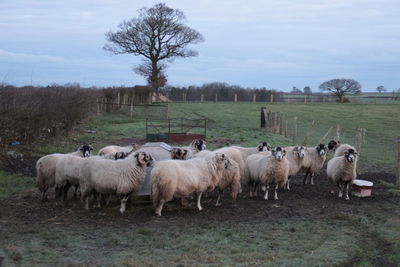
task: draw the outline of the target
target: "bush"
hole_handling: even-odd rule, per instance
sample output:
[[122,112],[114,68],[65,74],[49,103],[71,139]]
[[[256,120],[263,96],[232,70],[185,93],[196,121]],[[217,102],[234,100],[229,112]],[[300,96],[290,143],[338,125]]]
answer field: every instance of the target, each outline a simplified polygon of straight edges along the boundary
[[81,89],[79,88],[54,86],[48,87],[25,87],[19,88],[12,86],[0,86],[0,142],[1,146],[6,145],[13,141],[26,142],[30,142],[42,136],[49,135],[57,135],[61,133],[68,134],[74,126],[88,116],[89,112],[95,107],[93,95],[97,94],[96,90]]

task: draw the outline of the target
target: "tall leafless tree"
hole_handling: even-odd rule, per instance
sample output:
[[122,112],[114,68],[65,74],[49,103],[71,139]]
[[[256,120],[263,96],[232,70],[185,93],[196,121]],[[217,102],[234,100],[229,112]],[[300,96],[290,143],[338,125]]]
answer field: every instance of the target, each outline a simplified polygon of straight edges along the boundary
[[343,103],[344,101],[345,95],[350,94],[357,94],[361,93],[361,87],[360,83],[352,79],[333,79],[325,82],[318,86],[321,91],[328,91],[332,93],[337,96],[339,102]]
[[138,10],[139,16],[128,21],[124,21],[117,27],[120,29],[114,32],[110,31],[106,33],[106,40],[109,42],[102,48],[105,50],[115,54],[123,54],[128,53],[144,57],[144,62],[133,70],[137,73],[144,76],[154,91],[158,92],[158,88],[166,83],[165,67],[166,69],[165,61],[171,62],[178,57],[188,57],[197,56],[197,52],[186,48],[191,44],[195,44],[204,40],[201,34],[195,30],[185,25],[186,18],[182,11],[168,7],[165,3],[159,3],[150,8],[144,7]]

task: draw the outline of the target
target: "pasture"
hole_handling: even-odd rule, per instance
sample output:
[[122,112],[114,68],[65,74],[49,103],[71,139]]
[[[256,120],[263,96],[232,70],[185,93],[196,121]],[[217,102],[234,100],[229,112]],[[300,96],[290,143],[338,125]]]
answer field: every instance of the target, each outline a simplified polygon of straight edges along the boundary
[[[264,106],[273,111],[281,111],[290,117],[298,116],[299,144],[303,141],[311,121],[316,120],[309,143],[313,146],[330,127],[340,124],[344,131],[342,138],[343,142],[354,143],[355,128],[362,127],[367,130],[361,151],[359,178],[374,181],[373,197],[363,199],[351,197],[349,202],[329,193],[334,187],[329,184],[323,171],[316,176],[316,186],[302,185],[300,176],[294,178],[290,191],[279,192],[279,200],[248,199],[247,186],[234,204],[226,192],[221,207],[214,207],[216,195],[212,193],[203,199],[203,210],[198,212],[193,202],[191,207],[182,207],[179,201],[168,203],[161,218],[153,215],[153,205],[130,203],[124,215],[120,215],[117,199],[105,208],[86,211],[78,200],[71,200],[64,204],[56,203],[52,198],[49,202],[41,203],[31,177],[0,171],[0,263],[5,265],[116,266],[170,265],[189,266],[202,266],[206,265],[225,266],[327,265],[332,266],[398,266],[400,262],[400,209],[400,191],[395,185],[396,138],[400,131],[400,104],[293,104],[209,103],[170,103],[169,113],[171,117],[191,116],[196,117],[200,115],[209,118],[207,133],[207,145],[212,149],[233,144],[253,146],[264,139],[276,147],[292,144],[292,138],[275,134],[260,128],[260,108]],[[95,116],[89,121],[81,125],[74,136],[45,145],[40,144],[28,149],[36,157],[49,153],[74,151],[81,142],[91,143],[96,149],[108,144],[127,144],[131,142],[145,143],[145,123],[142,116],[134,116],[131,120],[128,109]],[[324,142],[328,142],[336,134],[334,129]],[[89,129],[97,132],[86,133]]]

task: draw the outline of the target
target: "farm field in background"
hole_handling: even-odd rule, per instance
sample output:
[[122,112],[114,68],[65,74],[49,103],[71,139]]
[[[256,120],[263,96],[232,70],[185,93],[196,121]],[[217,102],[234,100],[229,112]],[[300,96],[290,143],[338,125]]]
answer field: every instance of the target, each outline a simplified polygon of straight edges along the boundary
[[[188,103],[171,103],[168,110],[170,117],[208,117],[207,144],[211,149],[232,144],[255,146],[259,141],[266,140],[275,146],[292,144],[291,129],[292,124],[289,119],[289,135],[285,137],[260,128],[260,108],[264,106],[273,111],[284,112],[290,119],[297,115],[299,131],[298,143],[302,143],[311,122],[316,120],[309,144],[315,144],[332,125],[332,133],[326,138],[325,143],[336,135],[336,125],[340,124],[344,131],[342,138],[343,142],[354,143],[355,128],[361,127],[367,130],[361,153],[360,177],[374,182],[373,197],[366,199],[352,198],[347,202],[330,194],[331,187],[322,171],[316,178],[317,186],[301,186],[301,177],[295,177],[291,191],[281,192],[278,201],[247,198],[247,187],[236,203],[231,202],[226,192],[221,207],[213,206],[216,197],[213,193],[204,199],[204,211],[198,212],[195,207],[181,207],[179,202],[168,203],[161,219],[153,215],[153,207],[148,204],[130,204],[122,217],[116,200],[107,208],[85,211],[79,201],[71,200],[62,206],[54,201],[39,203],[39,194],[33,186],[32,178],[0,172],[0,185],[6,190],[0,190],[0,262],[6,265],[45,265],[55,263],[62,266],[70,264],[93,265],[163,266],[168,265],[240,265],[363,265],[398,266],[400,262],[400,211],[398,207],[400,192],[394,185],[395,178],[396,138],[400,132],[400,104],[298,104],[234,103],[223,102]],[[82,142],[91,143],[97,149],[111,143],[126,144],[132,142],[145,143],[145,125],[143,111],[136,110],[132,119],[128,108],[117,111],[102,114],[81,125],[77,135],[46,146],[37,146],[33,150],[37,156],[48,153],[73,151]],[[86,130],[96,130],[96,133],[86,133]]]

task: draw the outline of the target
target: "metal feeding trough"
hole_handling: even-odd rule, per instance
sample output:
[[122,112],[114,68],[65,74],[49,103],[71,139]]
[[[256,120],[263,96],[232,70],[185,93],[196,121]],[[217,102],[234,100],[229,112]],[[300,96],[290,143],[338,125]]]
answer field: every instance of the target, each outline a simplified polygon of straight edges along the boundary
[[[152,142],[142,145],[142,147],[136,152],[145,152],[151,154],[151,155],[155,161],[159,161],[171,159],[170,152],[172,148],[171,146],[163,142],[158,142],[150,143]],[[151,195],[151,171],[154,167],[148,167],[147,170],[146,176],[141,188],[136,194],[136,195],[141,196],[146,196]]]
[[371,196],[371,195],[373,184],[372,182],[365,180],[361,180],[355,179],[357,180],[354,180],[352,188],[352,193],[354,196],[363,197],[367,197]]

